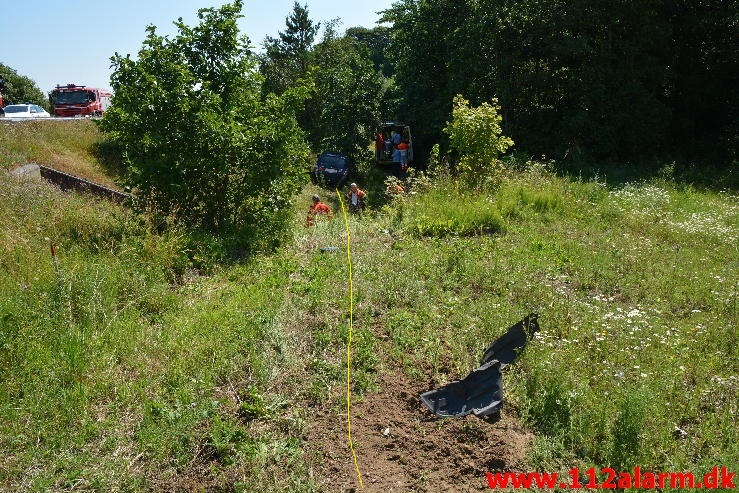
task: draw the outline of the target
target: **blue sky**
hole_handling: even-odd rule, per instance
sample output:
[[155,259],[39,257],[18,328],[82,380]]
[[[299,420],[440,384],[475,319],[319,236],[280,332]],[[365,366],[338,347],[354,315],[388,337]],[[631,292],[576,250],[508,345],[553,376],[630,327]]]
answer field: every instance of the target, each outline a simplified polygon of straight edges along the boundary
[[[175,30],[172,24],[179,16],[190,26],[197,22],[196,11],[201,8],[223,5],[228,0],[63,0],[0,0],[3,21],[0,25],[0,62],[33,80],[45,94],[57,84],[77,83],[95,87],[109,88],[110,58],[115,52],[135,55],[141,46],[147,25],[154,24],[160,34],[173,34]],[[391,6],[394,0],[300,0],[299,4],[307,4],[313,22],[341,18],[340,30],[355,26],[374,27],[379,17],[376,13]],[[255,47],[260,47],[266,35],[273,36],[285,28],[285,18],[291,11],[295,0],[244,0],[244,17],[240,22],[242,33],[247,35]]]

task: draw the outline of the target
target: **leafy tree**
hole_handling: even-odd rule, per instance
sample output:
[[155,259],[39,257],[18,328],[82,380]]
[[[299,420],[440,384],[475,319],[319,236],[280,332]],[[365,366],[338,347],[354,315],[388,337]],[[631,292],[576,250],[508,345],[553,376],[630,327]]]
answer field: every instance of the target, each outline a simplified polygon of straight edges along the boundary
[[430,148],[442,138],[442,130],[451,113],[451,103],[455,94],[462,93],[469,94],[468,87],[461,83],[454,83],[458,78],[466,76],[474,67],[473,59],[465,55],[463,48],[474,43],[466,37],[477,38],[477,34],[469,32],[465,27],[472,13],[469,0],[401,0],[383,13],[381,21],[391,23],[391,45],[386,51],[393,67],[399,105],[395,108],[396,117],[414,127],[414,153],[417,161],[422,161]]
[[379,26],[374,28],[354,27],[346,30],[345,36],[352,39],[368,48],[376,71],[381,73],[383,77],[383,94],[381,103],[380,118],[384,121],[392,121],[401,119],[397,116],[397,109],[401,102],[394,76],[393,64],[389,52],[392,42],[390,28]]
[[451,147],[457,151],[461,157],[457,167],[459,171],[476,176],[489,176],[500,168],[498,157],[514,144],[511,139],[502,135],[501,120],[496,99],[491,103],[485,102],[477,107],[471,107],[468,100],[464,99],[461,95],[457,95],[453,101],[452,119],[443,130],[449,137]]
[[353,27],[346,30],[345,36],[350,38],[367,47],[370,51],[375,70],[382,72],[384,77],[392,77],[392,65],[387,56],[387,50],[389,49],[391,41],[390,34],[390,28],[379,26],[371,29],[360,27]]
[[400,0],[383,13],[383,20],[392,23],[390,55],[401,100],[400,117],[414,125],[417,149],[442,140],[442,129],[452,110],[450,103],[454,94],[465,94],[474,105],[498,97],[504,109],[505,131],[529,152],[563,156],[583,155],[624,161],[652,157],[700,156],[708,152],[728,162],[736,158],[737,130],[739,67],[737,60],[737,0],[616,0]]
[[0,89],[5,104],[18,103],[30,103],[39,105],[49,110],[49,101],[33,80],[25,76],[19,75],[17,71],[1,63],[0,64],[0,78],[4,80],[4,89]]
[[279,32],[278,38],[267,37],[264,43],[265,53],[260,59],[260,72],[265,78],[264,91],[281,94],[307,75],[310,64],[311,51],[320,23],[314,24],[310,18],[307,6],[295,2],[292,11],[285,21],[286,25],[285,31]]
[[[314,47],[313,42],[319,26],[309,19],[307,7],[295,2],[292,13],[286,18],[286,31],[280,32],[278,38],[268,37],[265,43],[266,52],[260,59],[260,71],[265,77],[264,91],[279,94],[308,77],[315,83],[315,89],[297,116],[302,129],[308,134],[312,148],[317,152],[332,150],[344,152],[357,160],[364,159],[374,128],[379,120],[379,112],[386,84],[373,57],[368,40],[382,37],[364,33],[358,29],[350,30],[354,35],[339,36],[335,30],[339,20],[329,21],[325,27],[322,40]],[[377,41],[375,48],[382,51],[382,43]]]
[[280,96],[263,96],[254,58],[248,48],[248,38],[239,34],[237,23],[242,7],[242,0],[218,8],[201,9],[198,13],[200,24],[191,27],[176,21],[178,33],[174,38],[158,36],[154,25],[147,28],[147,36],[136,60],[116,54],[112,59],[114,71],[111,80],[114,92],[113,105],[102,120],[102,127],[121,147],[129,170],[128,179],[140,194],[164,213],[175,214],[187,223],[217,231],[236,231],[276,233],[284,223],[291,195],[301,185],[307,164],[308,150],[294,116],[310,89],[299,85]]
[[707,155],[728,161],[737,159],[739,139],[739,78],[739,0],[676,0],[664,4],[665,15],[671,27],[671,61],[669,65],[667,88],[667,103],[673,110],[671,141],[695,156]]
[[368,48],[349,37],[337,37],[330,28],[323,39],[314,50],[316,92],[309,103],[309,108],[313,108],[315,112],[308,129],[313,149],[341,151],[360,161],[368,151],[368,143],[372,137],[374,128],[379,121],[381,103],[383,96],[383,77],[374,67]]
[[518,0],[514,2],[487,1],[483,9],[493,4],[498,18],[486,18],[498,29],[497,44],[487,43],[488,52],[497,56],[497,83],[483,89],[483,97],[490,97],[499,91],[504,105],[512,107],[508,120],[518,141],[526,140],[530,150],[561,155],[583,151],[596,156],[628,159],[634,156],[657,154],[663,144],[670,112],[660,99],[663,92],[665,49],[669,29],[652,2],[622,0],[618,2],[591,2],[579,0],[564,3],[557,0]]

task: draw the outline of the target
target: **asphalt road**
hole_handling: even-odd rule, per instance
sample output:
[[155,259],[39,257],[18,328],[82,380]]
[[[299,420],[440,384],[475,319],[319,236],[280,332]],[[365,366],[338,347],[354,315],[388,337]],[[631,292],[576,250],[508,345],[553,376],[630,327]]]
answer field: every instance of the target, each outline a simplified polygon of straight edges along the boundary
[[76,121],[90,119],[98,119],[101,117],[87,117],[83,118],[79,117],[56,117],[42,118],[6,117],[0,116],[0,122],[12,122],[35,121]]

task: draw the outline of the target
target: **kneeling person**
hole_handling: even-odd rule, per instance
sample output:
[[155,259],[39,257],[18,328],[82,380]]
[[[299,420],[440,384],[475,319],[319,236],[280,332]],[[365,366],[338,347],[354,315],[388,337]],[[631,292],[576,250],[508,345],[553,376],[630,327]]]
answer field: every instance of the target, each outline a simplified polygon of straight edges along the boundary
[[333,214],[329,206],[321,202],[319,195],[312,195],[312,204],[309,208],[306,222],[306,226],[311,226],[315,224],[315,220],[317,216],[325,216],[329,219],[333,218]]

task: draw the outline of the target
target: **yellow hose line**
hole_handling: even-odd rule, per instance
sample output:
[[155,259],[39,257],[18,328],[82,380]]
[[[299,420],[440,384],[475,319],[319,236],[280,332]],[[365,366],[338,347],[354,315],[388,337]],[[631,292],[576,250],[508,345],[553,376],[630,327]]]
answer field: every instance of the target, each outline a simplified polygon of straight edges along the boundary
[[349,445],[351,450],[355,468],[361,488],[363,488],[363,483],[357,460],[357,456],[355,452],[351,435],[351,349],[353,334],[353,279],[350,242],[351,240],[346,210],[341,195],[337,188],[336,192],[340,202],[345,221],[345,225],[347,237],[347,258],[349,267],[350,307],[350,316],[349,339],[347,349],[347,429]]

